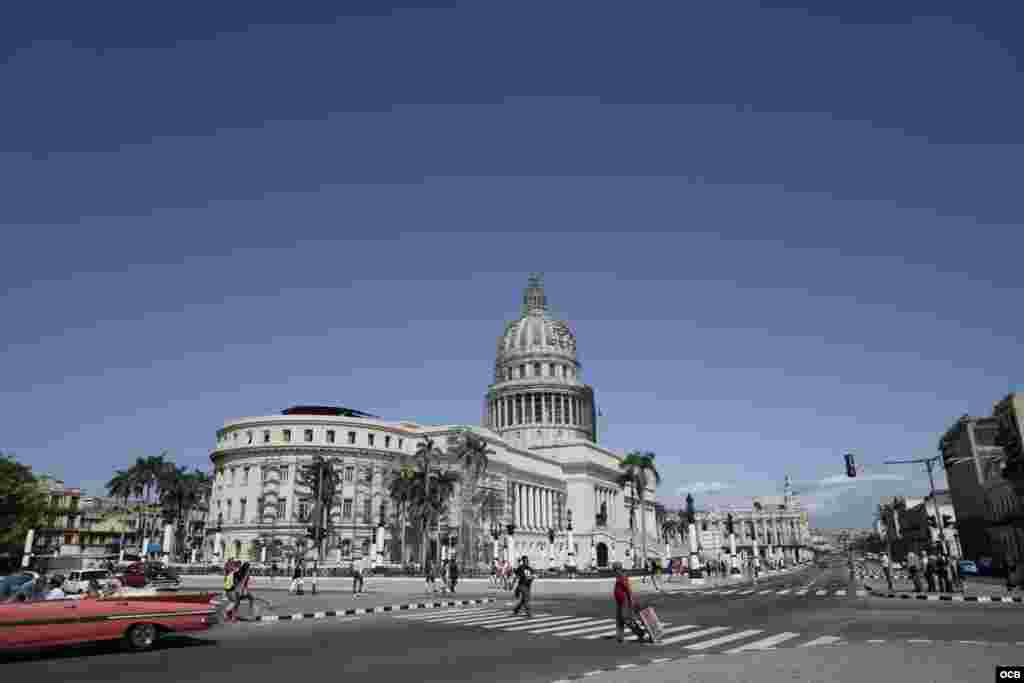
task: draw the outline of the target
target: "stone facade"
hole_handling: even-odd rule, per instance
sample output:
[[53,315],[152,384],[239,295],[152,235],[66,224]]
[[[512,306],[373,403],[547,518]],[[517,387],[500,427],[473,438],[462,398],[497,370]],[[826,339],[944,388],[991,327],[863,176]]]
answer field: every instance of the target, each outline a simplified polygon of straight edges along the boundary
[[[319,454],[333,461],[344,473],[338,495],[340,506],[332,512],[337,534],[327,562],[369,555],[380,519],[394,519],[387,491],[389,475],[428,438],[443,450],[454,442],[461,430],[472,429],[494,451],[481,488],[492,490],[500,503],[499,510],[483,511],[473,520],[462,520],[456,505],[442,522],[439,538],[458,531],[465,522],[473,522],[490,545],[486,557],[527,555],[537,567],[572,562],[581,567],[624,560],[631,544],[639,548],[639,522],[635,534],[629,530],[629,509],[633,493],[616,485],[621,457],[597,444],[595,393],[582,382],[575,338],[567,323],[550,318],[540,276],[531,276],[523,297],[523,315],[507,325],[498,345],[493,381],[485,395],[484,415],[481,426],[426,426],[406,421],[388,421],[351,410],[284,411],[289,414],[235,419],[217,431],[217,444],[212,453],[214,480],[205,553],[207,557],[257,559],[259,544],[292,546],[305,532],[307,514],[295,488],[295,469]],[[645,494],[649,554],[660,556],[654,506],[655,491],[652,486]],[[395,527],[388,523],[383,532],[386,558],[395,559]],[[495,540],[486,532],[501,525],[501,537]],[[507,525],[516,526],[509,537]]]

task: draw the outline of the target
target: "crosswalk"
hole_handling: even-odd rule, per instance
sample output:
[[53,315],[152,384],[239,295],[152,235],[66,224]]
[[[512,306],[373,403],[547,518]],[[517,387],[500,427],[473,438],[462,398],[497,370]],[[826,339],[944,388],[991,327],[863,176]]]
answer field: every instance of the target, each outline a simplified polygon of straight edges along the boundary
[[[706,596],[736,597],[765,596],[771,595],[778,596],[811,597],[843,597],[848,595],[847,589],[818,589],[789,587],[781,589],[740,589],[718,590],[703,590],[699,591],[680,589],[665,590],[664,593],[671,595]],[[868,592],[863,589],[857,589],[856,596],[867,596]]]
[[[616,626],[614,618],[600,618],[538,612],[529,619],[492,606],[470,608],[456,608],[436,613],[395,615],[398,619],[426,626],[435,625],[455,626],[550,637],[572,638],[587,641],[597,641],[616,637]],[[790,631],[772,632],[762,629],[665,622],[660,643],[648,645],[653,648],[680,648],[695,653],[734,653],[774,649],[780,646],[795,647],[810,647],[840,643],[840,637],[824,635],[808,635]],[[636,636],[630,633],[628,637],[636,641]]]

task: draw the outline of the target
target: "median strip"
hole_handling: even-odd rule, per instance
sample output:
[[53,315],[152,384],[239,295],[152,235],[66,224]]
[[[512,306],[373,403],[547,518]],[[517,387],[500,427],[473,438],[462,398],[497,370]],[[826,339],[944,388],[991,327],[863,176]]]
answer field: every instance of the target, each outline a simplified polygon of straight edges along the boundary
[[352,608],[341,610],[331,610],[309,613],[299,613],[288,615],[273,615],[263,616],[257,621],[264,622],[291,621],[310,620],[340,617],[345,617],[420,609],[438,609],[448,607],[458,607],[490,603],[494,602],[494,598],[485,598],[467,600],[401,604],[359,608]]

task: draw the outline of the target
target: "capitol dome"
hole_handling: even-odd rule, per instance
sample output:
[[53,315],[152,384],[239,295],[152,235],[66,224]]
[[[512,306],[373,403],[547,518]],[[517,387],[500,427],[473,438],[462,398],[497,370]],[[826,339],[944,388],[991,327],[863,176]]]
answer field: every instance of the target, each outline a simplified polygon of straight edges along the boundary
[[484,426],[521,445],[541,444],[578,438],[595,441],[593,391],[581,381],[575,336],[567,322],[550,317],[541,277],[536,274],[530,276],[523,297],[523,310],[520,318],[507,324],[498,341],[494,372],[494,382],[489,389]]
[[574,333],[566,322],[551,318],[547,310],[547,301],[539,275],[532,275],[523,296],[523,310],[522,317],[508,324],[504,333],[498,342],[498,362],[511,356],[536,353],[551,353],[568,357],[574,361],[576,357],[576,341]]

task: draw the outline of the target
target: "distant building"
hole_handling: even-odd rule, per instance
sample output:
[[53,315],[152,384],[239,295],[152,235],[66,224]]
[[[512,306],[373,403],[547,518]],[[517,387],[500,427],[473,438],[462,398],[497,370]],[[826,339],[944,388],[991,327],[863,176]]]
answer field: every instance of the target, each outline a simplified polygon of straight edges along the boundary
[[[964,557],[957,529],[955,509],[949,491],[937,491],[934,500],[930,495],[924,498],[898,497],[880,506],[880,536],[892,553],[892,558],[897,561],[904,561],[908,552],[933,552],[939,543],[944,541],[950,554],[955,557]],[[938,516],[936,517],[936,503],[938,507]]]
[[[1020,527],[1024,508],[1012,485],[1002,476],[1004,462],[1002,449],[996,445],[1000,412],[1007,410],[1009,402],[1022,400],[1015,393],[994,406],[994,417],[979,417],[963,416],[950,427],[939,441],[950,492],[958,521],[958,532],[965,557],[972,559],[991,558],[995,567],[1002,567],[1007,554],[1019,560],[1024,557],[1024,530]],[[1017,415],[1024,412],[1018,407]]]

